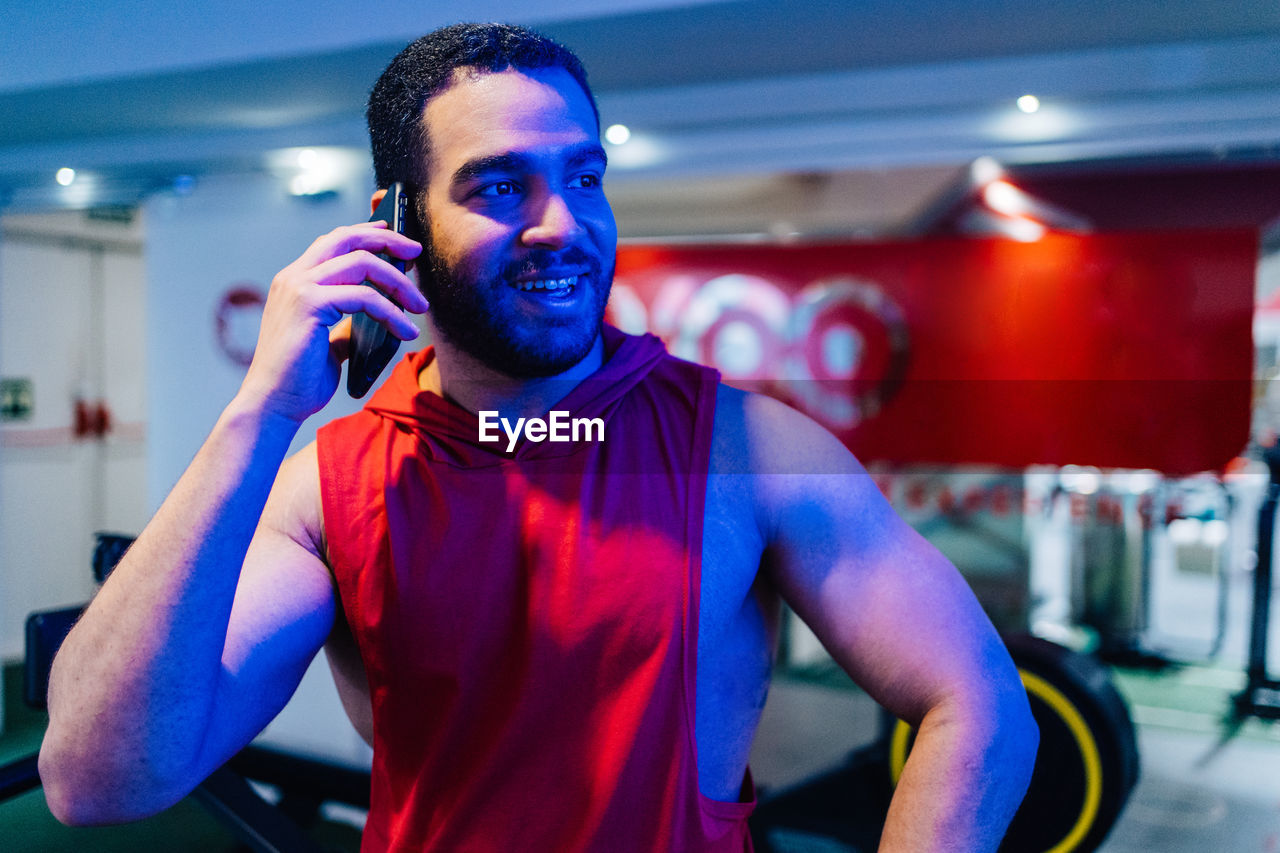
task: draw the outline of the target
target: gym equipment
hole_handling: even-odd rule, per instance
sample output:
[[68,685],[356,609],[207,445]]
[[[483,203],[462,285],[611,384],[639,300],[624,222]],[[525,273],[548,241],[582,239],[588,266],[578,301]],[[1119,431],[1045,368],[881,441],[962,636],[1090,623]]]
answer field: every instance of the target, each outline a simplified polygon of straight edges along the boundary
[[[1065,471],[1043,505],[1045,519],[1062,509],[1070,511],[1068,562],[1070,610],[1062,627],[1077,626],[1090,630],[1096,638],[1095,655],[1110,664],[1158,670],[1176,663],[1211,660],[1221,652],[1227,630],[1229,571],[1234,545],[1229,522],[1237,500],[1220,477],[1207,474],[1171,480],[1153,472],[1102,472],[1091,468],[1071,473]],[[1202,573],[1214,578],[1216,591],[1211,603],[1215,619],[1209,637],[1182,636],[1157,629],[1153,592],[1159,572],[1159,565]],[[1193,541],[1178,542],[1177,525],[1194,524]],[[1211,523],[1223,531],[1220,538],[1201,537],[1200,527]]]
[[[332,801],[367,809],[369,805],[369,773],[250,745],[213,773],[193,791],[192,796],[254,853],[324,853],[324,848],[306,834],[302,827],[314,820],[322,803]],[[26,624],[23,699],[29,707],[45,711],[49,671],[54,655],[84,608],[76,607],[30,614]],[[36,753],[0,766],[0,803],[40,786]],[[99,534],[92,562],[96,579],[104,580],[133,539],[113,534]],[[252,779],[279,789],[282,799],[274,805],[262,797],[246,780]]]
[[[1024,635],[1008,635],[1004,638],[1023,680],[1040,733],[1040,747],[1030,788],[1000,848],[1003,853],[1087,853],[1098,848],[1117,819],[1137,781],[1139,770],[1136,736],[1126,706],[1110,682],[1106,668],[1096,660],[1041,639]],[[752,820],[756,849],[766,853],[813,846],[811,839],[830,839],[856,851],[875,851],[893,788],[901,774],[915,734],[909,725],[893,719],[884,738],[853,752],[842,766],[761,802]]]
[[1268,719],[1280,719],[1280,681],[1270,678],[1267,661],[1267,647],[1269,635],[1275,524],[1277,505],[1280,501],[1280,444],[1263,449],[1263,457],[1269,469],[1269,482],[1265,498],[1259,511],[1257,542],[1257,562],[1254,574],[1253,604],[1246,686],[1234,699],[1234,714],[1237,720],[1250,716]]

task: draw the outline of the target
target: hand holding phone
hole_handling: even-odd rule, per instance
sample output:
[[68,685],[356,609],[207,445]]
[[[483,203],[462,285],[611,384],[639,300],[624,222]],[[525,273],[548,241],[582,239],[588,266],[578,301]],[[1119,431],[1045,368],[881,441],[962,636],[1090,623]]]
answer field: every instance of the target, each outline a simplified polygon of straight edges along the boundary
[[[361,310],[352,316],[351,342],[347,378],[347,389],[350,396],[357,399],[363,397],[397,352],[401,341]],[[395,182],[388,189],[369,221],[386,221],[392,230],[416,239],[411,223],[413,215],[408,191],[402,182]],[[380,257],[392,264],[403,273],[407,262],[381,252]],[[365,286],[375,286],[366,280]]]

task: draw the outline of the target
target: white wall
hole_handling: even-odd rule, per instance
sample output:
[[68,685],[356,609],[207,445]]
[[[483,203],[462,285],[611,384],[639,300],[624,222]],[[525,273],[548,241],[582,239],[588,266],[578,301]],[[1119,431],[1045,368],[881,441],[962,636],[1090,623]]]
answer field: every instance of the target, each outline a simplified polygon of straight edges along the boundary
[[[7,217],[0,221],[0,376],[29,378],[33,383],[35,404],[31,419],[0,424],[0,658],[19,659],[23,653],[23,627],[28,612],[83,603],[94,592],[90,564],[94,530],[138,531],[147,517],[144,470],[145,400],[142,339],[145,313],[140,223],[91,222],[78,212],[49,216]],[[113,429],[101,438],[77,437],[73,430],[75,400],[104,401],[112,415]]]

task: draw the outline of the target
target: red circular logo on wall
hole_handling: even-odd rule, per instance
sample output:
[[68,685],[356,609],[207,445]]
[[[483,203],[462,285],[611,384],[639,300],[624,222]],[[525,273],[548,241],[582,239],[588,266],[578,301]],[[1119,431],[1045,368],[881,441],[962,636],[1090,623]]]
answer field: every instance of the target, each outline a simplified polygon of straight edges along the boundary
[[251,362],[255,348],[266,298],[262,289],[254,283],[237,283],[228,288],[219,301],[215,315],[215,334],[219,350],[235,364],[247,368]]

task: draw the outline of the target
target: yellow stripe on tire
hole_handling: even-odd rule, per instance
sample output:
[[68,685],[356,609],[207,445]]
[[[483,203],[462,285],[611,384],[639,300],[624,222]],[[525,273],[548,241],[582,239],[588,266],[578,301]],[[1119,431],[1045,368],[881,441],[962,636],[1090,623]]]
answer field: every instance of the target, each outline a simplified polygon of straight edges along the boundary
[[[1100,753],[1092,733],[1080,712],[1063,693],[1043,678],[1020,668],[1018,672],[1029,694],[1038,698],[1063,720],[1074,739],[1082,757],[1085,777],[1085,790],[1082,807],[1079,816],[1066,836],[1045,853],[1070,853],[1081,843],[1097,817],[1102,795],[1102,770]],[[912,729],[906,722],[899,720],[893,731],[890,742],[889,765],[892,783],[897,786],[905,765]]]

